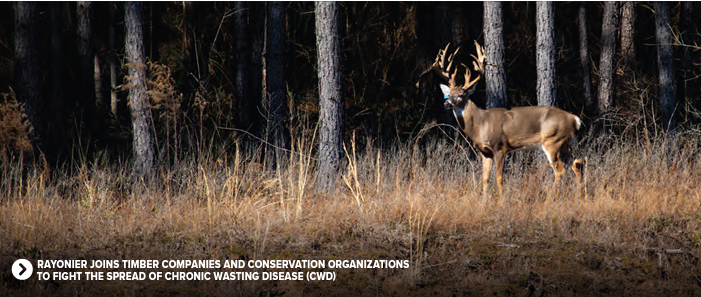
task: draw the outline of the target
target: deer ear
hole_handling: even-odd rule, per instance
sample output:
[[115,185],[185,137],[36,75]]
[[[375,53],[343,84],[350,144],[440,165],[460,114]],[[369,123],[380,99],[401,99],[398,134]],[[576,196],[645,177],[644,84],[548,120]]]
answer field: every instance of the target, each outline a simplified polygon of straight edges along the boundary
[[470,88],[466,91],[467,95],[468,96],[472,95],[475,91],[476,88],[474,86]]
[[443,84],[440,84],[440,87],[444,95],[444,99],[448,99],[450,94],[450,88],[447,86]]

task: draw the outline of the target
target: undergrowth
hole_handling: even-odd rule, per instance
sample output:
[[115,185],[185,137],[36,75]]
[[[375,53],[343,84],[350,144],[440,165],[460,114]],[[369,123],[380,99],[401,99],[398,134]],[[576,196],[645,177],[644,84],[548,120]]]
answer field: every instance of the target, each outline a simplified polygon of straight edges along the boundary
[[78,288],[89,293],[109,293],[114,283],[69,282],[54,284],[32,280],[19,284],[9,273],[14,258],[49,259],[410,259],[410,269],[340,270],[337,283],[270,282],[153,282],[141,284],[117,282],[131,291],[169,293],[173,287],[194,288],[190,294],[238,292],[242,295],[264,292],[326,295],[330,293],[377,294],[486,294],[515,295],[581,293],[591,294],[646,293],[701,294],[700,238],[701,234],[701,164],[698,132],[673,135],[657,135],[642,141],[614,135],[585,136],[572,152],[586,162],[583,189],[576,189],[571,171],[565,177],[556,198],[545,199],[554,176],[538,153],[514,153],[507,160],[504,198],[497,195],[494,186],[484,200],[479,183],[480,166],[467,141],[448,141],[445,137],[419,136],[382,150],[370,141],[358,148],[354,138],[347,146],[346,168],[335,192],[327,195],[317,190],[312,138],[296,137],[283,165],[272,168],[259,163],[259,150],[238,141],[229,147],[213,147],[198,158],[183,158],[145,178],[132,177],[129,160],[110,161],[104,156],[73,166],[50,171],[39,168],[22,173],[19,159],[3,158],[0,192],[1,293],[64,295]]

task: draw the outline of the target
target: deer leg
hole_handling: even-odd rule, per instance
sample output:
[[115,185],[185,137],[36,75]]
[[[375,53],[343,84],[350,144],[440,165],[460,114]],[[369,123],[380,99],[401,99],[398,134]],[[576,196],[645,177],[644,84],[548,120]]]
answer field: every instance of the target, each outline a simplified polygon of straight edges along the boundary
[[[572,164],[572,170],[573,170],[575,174],[576,186],[577,195],[581,195],[582,190],[581,185],[582,177],[583,177],[582,173],[583,169],[583,162],[579,159],[574,159],[574,160]],[[582,169],[578,168],[582,165]]]
[[503,173],[505,158],[505,154],[501,152],[497,152],[494,157],[496,162],[495,164],[496,176],[496,180],[498,187],[500,196],[503,196]]
[[576,178],[576,181],[578,188],[581,181],[582,175],[582,169],[579,168],[579,166],[582,166],[583,169],[583,162],[579,159],[574,159],[574,160],[572,164],[572,169],[575,174]]
[[544,150],[552,168],[554,172],[555,177],[553,185],[552,184],[551,194],[555,192],[559,185],[561,178],[565,171],[564,167],[560,159],[560,150],[555,146],[545,147],[544,145]]
[[485,157],[483,153],[482,156],[482,170],[483,196],[485,196],[486,197],[488,189],[488,182],[492,164],[492,158]]

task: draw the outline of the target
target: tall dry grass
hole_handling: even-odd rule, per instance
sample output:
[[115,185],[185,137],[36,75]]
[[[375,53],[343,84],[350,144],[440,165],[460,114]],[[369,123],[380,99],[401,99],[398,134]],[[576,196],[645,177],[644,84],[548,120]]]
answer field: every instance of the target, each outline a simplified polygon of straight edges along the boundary
[[[214,148],[199,158],[187,158],[159,169],[151,178],[134,179],[128,160],[110,161],[102,156],[70,168],[22,173],[19,159],[3,159],[0,189],[0,236],[3,272],[18,257],[37,259],[254,259],[287,258],[409,259],[411,269],[339,271],[339,283],[320,283],[313,286],[290,282],[174,282],[144,285],[118,283],[138,292],[181,286],[194,287],[193,294],[237,291],[244,295],[271,291],[327,294],[333,291],[384,294],[442,292],[517,294],[587,292],[594,294],[629,292],[634,287],[656,292],[677,288],[698,294],[701,250],[701,173],[699,133],[689,133],[674,137],[658,135],[643,141],[611,136],[585,137],[572,153],[586,161],[583,188],[578,191],[570,171],[553,200],[545,199],[553,179],[552,171],[532,153],[514,153],[507,161],[504,197],[498,197],[494,187],[484,200],[479,181],[481,167],[467,142],[439,137],[419,137],[382,150],[370,141],[360,148],[354,138],[348,143],[346,168],[333,195],[320,194],[316,189],[314,147],[311,137],[296,137],[283,165],[272,168],[258,163],[260,151],[236,142],[230,149]],[[79,286],[91,293],[103,292],[114,283],[93,284],[73,283],[54,286],[44,282],[17,283],[5,272],[0,293],[65,294]]]

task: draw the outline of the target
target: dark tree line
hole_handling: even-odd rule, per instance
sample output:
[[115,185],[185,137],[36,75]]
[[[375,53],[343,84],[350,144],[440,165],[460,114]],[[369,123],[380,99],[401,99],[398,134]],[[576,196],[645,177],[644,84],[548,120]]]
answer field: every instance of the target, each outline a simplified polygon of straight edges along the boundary
[[[30,138],[38,155],[43,154],[53,163],[66,161],[73,150],[90,153],[106,150],[134,156],[137,172],[149,170],[155,161],[164,161],[166,137],[161,106],[150,94],[157,86],[149,82],[151,62],[169,67],[174,92],[183,94],[177,108],[179,146],[228,141],[241,137],[266,149],[263,158],[279,163],[291,146],[290,128],[305,121],[320,124],[318,155],[324,172],[338,172],[343,140],[351,130],[386,143],[411,136],[419,124],[434,120],[453,124],[454,120],[444,111],[435,77],[425,74],[439,50],[448,43],[462,47],[457,60],[469,65],[473,39],[485,47],[488,65],[474,98],[481,107],[519,106],[540,104],[555,105],[596,123],[600,116],[615,115],[621,117],[660,115],[652,120],[668,130],[699,124],[694,108],[700,104],[698,88],[699,58],[697,26],[701,6],[695,2],[410,2],[359,2],[321,3],[297,2],[50,2],[0,2],[0,38],[4,47],[0,48],[0,90],[4,93],[14,92],[32,126]],[[653,89],[644,97],[640,90]]]

